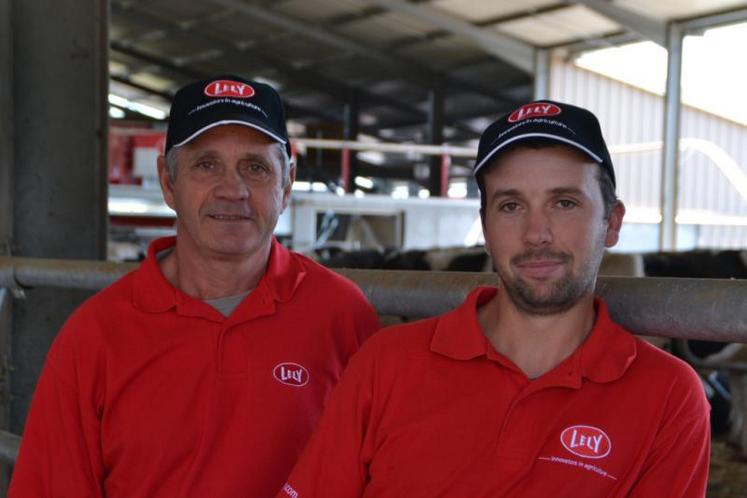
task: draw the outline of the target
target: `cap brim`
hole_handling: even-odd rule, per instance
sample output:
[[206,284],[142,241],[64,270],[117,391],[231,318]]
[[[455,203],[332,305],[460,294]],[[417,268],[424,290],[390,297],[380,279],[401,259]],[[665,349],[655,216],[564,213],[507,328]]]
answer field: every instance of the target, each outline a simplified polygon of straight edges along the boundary
[[591,151],[589,148],[578,142],[559,135],[544,133],[527,133],[525,134],[517,135],[509,139],[502,142],[488,153],[474,168],[474,175],[476,176],[481,168],[491,160],[495,155],[499,151],[512,143],[529,138],[544,138],[567,144],[576,148],[584,153],[598,163],[603,164],[604,160],[599,156]]
[[191,141],[206,131],[215,127],[230,124],[236,124],[246,126],[257,130],[279,143],[286,145],[288,141],[272,130],[255,122],[248,120],[230,119],[213,122],[202,127],[195,131],[186,138],[178,143],[173,144],[172,147],[179,147]]

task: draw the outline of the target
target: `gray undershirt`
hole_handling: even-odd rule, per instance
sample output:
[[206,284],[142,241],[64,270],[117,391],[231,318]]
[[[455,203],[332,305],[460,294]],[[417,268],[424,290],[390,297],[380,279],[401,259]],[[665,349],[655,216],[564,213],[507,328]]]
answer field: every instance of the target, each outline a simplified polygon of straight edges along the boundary
[[237,295],[213,299],[207,299],[203,301],[213,307],[226,317],[230,316],[235,309],[241,302],[252,291],[250,290]]
[[[213,299],[207,299],[203,301],[210,305],[226,317],[230,316],[231,314],[241,302],[253,289],[247,291],[236,295]],[[161,261],[173,251],[173,247],[161,251],[156,254],[156,260]]]

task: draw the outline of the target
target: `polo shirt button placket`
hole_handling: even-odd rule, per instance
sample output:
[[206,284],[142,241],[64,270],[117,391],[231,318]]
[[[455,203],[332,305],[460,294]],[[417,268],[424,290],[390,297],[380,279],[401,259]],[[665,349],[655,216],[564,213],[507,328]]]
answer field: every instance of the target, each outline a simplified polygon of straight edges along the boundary
[[248,373],[247,349],[246,338],[240,327],[232,326],[223,324],[219,332],[218,355],[219,377],[232,377],[244,375]]

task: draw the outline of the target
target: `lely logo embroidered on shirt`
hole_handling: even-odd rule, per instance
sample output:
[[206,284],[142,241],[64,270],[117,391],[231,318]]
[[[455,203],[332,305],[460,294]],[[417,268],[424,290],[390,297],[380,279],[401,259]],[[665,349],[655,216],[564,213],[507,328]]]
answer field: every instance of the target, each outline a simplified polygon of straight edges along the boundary
[[534,117],[539,117],[554,116],[560,114],[562,111],[558,106],[550,103],[539,102],[524,105],[512,113],[508,118],[508,122],[512,123]]
[[231,80],[216,80],[207,85],[204,90],[205,95],[212,97],[221,97],[248,98],[254,96],[255,92],[252,86],[244,83]]
[[279,363],[274,369],[273,374],[274,378],[283,384],[296,387],[300,387],[304,386],[308,383],[310,376],[306,368],[299,364],[290,362]]
[[585,458],[600,459],[606,457],[611,451],[612,444],[610,439],[605,432],[598,428],[592,426],[582,425],[576,425],[567,428],[562,432],[560,438],[562,444],[566,450],[577,456]]

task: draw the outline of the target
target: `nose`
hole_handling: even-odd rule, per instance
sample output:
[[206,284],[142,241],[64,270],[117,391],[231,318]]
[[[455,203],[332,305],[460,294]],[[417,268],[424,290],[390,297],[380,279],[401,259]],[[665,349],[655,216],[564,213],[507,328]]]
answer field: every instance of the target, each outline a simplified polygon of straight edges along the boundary
[[540,209],[533,209],[528,212],[526,219],[524,238],[527,245],[539,247],[550,244],[553,240],[551,220],[547,213]]
[[215,190],[216,197],[229,200],[243,200],[248,198],[251,194],[248,184],[238,171],[236,168],[227,168],[222,176],[220,177],[218,185]]

